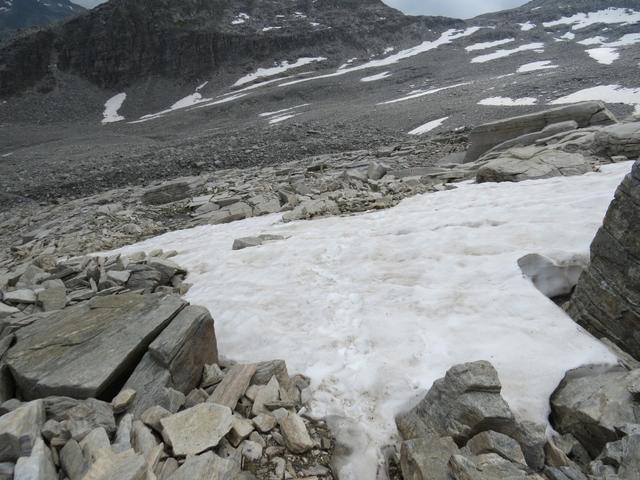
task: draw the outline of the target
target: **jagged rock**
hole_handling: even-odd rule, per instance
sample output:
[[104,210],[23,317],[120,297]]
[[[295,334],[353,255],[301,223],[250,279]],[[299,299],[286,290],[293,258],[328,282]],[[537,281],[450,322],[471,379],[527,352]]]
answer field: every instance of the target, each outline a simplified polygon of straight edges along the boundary
[[596,149],[601,151],[610,156],[623,156],[629,159],[634,159],[640,157],[640,122],[635,122],[612,125],[603,128],[595,134],[595,141]]
[[262,433],[267,433],[271,431],[277,424],[277,420],[274,416],[267,414],[260,414],[252,419],[253,424],[255,425],[256,429]]
[[20,312],[18,308],[7,305],[4,303],[0,302],[0,320]]
[[281,208],[280,200],[278,195],[272,194],[261,194],[248,199],[248,203],[253,207],[253,215],[257,216],[279,212]]
[[286,416],[282,416],[278,421],[285,445],[289,451],[295,454],[302,454],[313,448],[314,444],[310,437],[306,426],[302,418],[297,414],[289,412]]
[[278,235],[273,235],[266,234],[253,237],[246,237],[235,239],[232,246],[232,250],[241,250],[247,248],[259,246],[269,242],[280,240],[284,240],[285,237]]
[[635,480],[640,478],[640,434],[627,435],[617,442],[608,443],[598,459],[604,462],[605,464],[610,465],[617,469],[617,479],[622,480]]
[[474,435],[484,430],[509,431],[515,428],[514,417],[508,405],[500,395],[501,385],[496,370],[489,362],[479,361],[457,365],[448,370],[444,378],[436,380],[424,399],[412,410],[397,417],[395,421],[404,440],[435,435],[440,436],[452,436],[458,445],[463,445]]
[[237,448],[240,444],[244,440],[254,431],[254,427],[251,421],[241,417],[238,415],[234,415],[233,418],[232,427],[227,437],[227,438],[232,445]]
[[133,422],[131,432],[131,445],[135,452],[146,457],[159,445],[159,442],[152,432],[143,422],[137,420]]
[[490,453],[494,453],[499,455],[509,461],[526,465],[526,461],[521,448],[517,441],[506,435],[492,431],[486,431],[480,433],[472,438],[466,445],[474,455],[478,455]]
[[183,480],[206,479],[221,479],[234,478],[234,474],[240,473],[234,461],[227,460],[220,457],[212,452],[205,452],[204,454],[187,458],[184,464],[168,477],[168,480]]
[[175,456],[196,455],[210,448],[216,447],[220,441],[232,428],[232,411],[227,407],[210,403],[204,403],[160,420],[163,438],[172,448]]
[[368,168],[367,175],[368,179],[375,180],[379,180],[387,174],[388,168],[384,165],[378,162],[370,162]]
[[162,429],[160,422],[162,419],[167,417],[171,415],[170,411],[160,406],[155,405],[151,407],[142,413],[141,418],[140,416],[142,422],[156,431],[160,433]]
[[262,456],[263,451],[263,447],[260,443],[254,442],[250,440],[245,440],[240,447],[241,451],[243,457],[250,461],[256,462],[260,460]]
[[224,374],[220,368],[216,363],[211,365],[205,365],[203,369],[201,385],[199,385],[203,388],[207,388],[217,384],[224,378]]
[[539,475],[529,472],[527,468],[521,465],[510,462],[499,455],[491,453],[468,458],[461,455],[453,455],[449,461],[449,470],[452,480],[544,480]]
[[169,203],[184,199],[190,196],[191,188],[187,182],[178,181],[176,182],[169,182],[159,186],[150,189],[145,192],[142,197],[143,203],[150,205],[160,205]]
[[589,480],[581,471],[571,467],[548,467],[543,471],[549,480]]
[[[29,456],[19,458],[16,463],[13,478],[15,480],[56,480],[59,478],[57,474],[50,450],[41,438],[37,438]],[[71,480],[75,480],[73,477]],[[0,474],[1,479],[2,473]]]
[[252,408],[252,415],[256,416],[262,413],[268,414],[270,411],[264,406],[266,404],[275,402],[279,400],[280,386],[275,376],[273,376],[267,385],[259,387],[257,391]]
[[523,274],[527,277],[531,279],[536,288],[546,296],[551,298],[570,293],[577,283],[582,272],[588,267],[589,259],[579,255],[575,255],[571,257],[557,262],[540,254],[529,254],[518,259],[518,264]]
[[15,462],[18,458],[29,454],[40,435],[41,428],[45,422],[45,409],[42,400],[37,400],[25,404],[14,410],[4,415],[0,416],[0,462],[4,462],[8,461]]
[[133,264],[126,267],[131,273],[127,282],[126,287],[132,290],[144,290],[149,292],[153,292],[155,288],[161,284],[162,280],[162,274],[153,268],[146,265]]
[[253,213],[252,207],[243,202],[238,202],[201,216],[201,218],[208,223],[213,225],[229,223],[235,221],[251,217]]
[[201,389],[194,389],[185,397],[185,408],[190,408],[198,404],[206,402],[209,398],[209,394],[205,390]]
[[101,427],[93,429],[80,443],[80,446],[84,457],[90,464],[94,462],[99,455],[100,450],[107,448],[110,448],[110,443],[109,438],[105,429]]
[[119,422],[114,443],[113,442],[112,448],[114,452],[119,453],[126,451],[132,448],[131,441],[131,433],[133,426],[133,414],[128,413],[123,415]]
[[70,439],[60,451],[60,463],[64,472],[70,480],[81,480],[89,468],[89,464],[85,458],[81,447],[75,440]]
[[144,457],[136,454],[133,450],[129,450],[119,453],[114,453],[107,449],[101,451],[99,456],[91,466],[89,470],[83,478],[83,480],[144,480],[145,478],[147,467]]
[[256,371],[256,364],[239,364],[231,367],[226,371],[224,379],[217,385],[208,402],[226,406],[233,410],[236,406],[239,399],[246,391]]
[[283,215],[283,220],[285,223],[297,220],[309,219],[314,217],[328,215],[339,215],[340,210],[336,202],[332,200],[320,199],[316,200],[308,200],[295,207],[291,212],[288,212]]
[[152,257],[147,261],[147,265],[157,271],[161,273],[160,284],[167,284],[174,275],[178,274],[184,274],[187,272],[174,262],[170,260],[156,257]]
[[115,434],[116,428],[115,421],[112,408],[110,404],[96,399],[90,398],[85,400],[81,400],[65,397],[48,397],[43,400],[47,418],[60,422],[65,422],[66,426],[73,438],[79,441],[96,428],[103,427],[109,435]]
[[281,387],[287,387],[289,383],[289,375],[285,360],[277,359],[275,360],[260,362],[256,365],[255,373],[251,381],[251,385],[265,385],[275,376]]
[[626,176],[617,190],[614,199],[610,205],[601,227],[591,245],[591,259],[590,266],[580,278],[567,309],[568,314],[578,323],[598,338],[606,337],[637,359],[640,359],[640,252],[640,162],[636,162],[630,174]]
[[66,306],[67,301],[66,290],[64,287],[58,287],[48,288],[37,293],[37,302],[45,312],[62,309]]
[[111,403],[113,408],[113,412],[116,414],[126,411],[133,402],[135,398],[137,392],[132,389],[124,389],[119,392],[113,399]]
[[459,453],[459,449],[451,437],[440,437],[430,436],[428,437],[413,439],[402,442],[400,456],[400,464],[404,480],[449,480],[447,467],[450,457]]
[[538,132],[550,125],[566,121],[576,121],[580,128],[595,125],[609,125],[617,121],[613,115],[602,102],[585,102],[577,104],[559,107],[526,115],[499,120],[478,126],[473,129],[469,137],[471,144],[464,159],[466,163],[474,161],[488,150],[506,141],[529,133]]
[[557,134],[578,129],[578,123],[573,120],[551,124],[545,127],[540,131],[520,136],[506,141],[492,148],[492,149],[485,153],[485,155],[492,152],[503,150],[516,146],[522,147],[531,145],[535,143],[539,140],[543,141]]
[[558,176],[565,176],[580,175],[592,171],[590,164],[581,153],[569,153],[546,147],[530,147],[512,148],[497,154],[478,170],[476,177],[477,182],[515,182],[547,178]]
[[36,322],[17,331],[17,342],[7,354],[6,361],[24,397],[28,399],[52,395],[67,395],[77,398],[97,397],[129,371],[133,370],[137,356],[141,354],[160,331],[166,327],[186,303],[177,297],[152,295],[121,295],[112,297],[97,297],[84,304],[51,313],[46,322]]
[[20,289],[8,292],[4,292],[3,301],[10,304],[32,304],[36,303],[37,298],[35,292],[29,289]]
[[588,366],[569,371],[551,397],[552,421],[559,433],[570,433],[584,446],[592,457],[596,457],[607,443],[616,441],[618,437],[615,427],[628,423],[640,423],[640,413],[629,388],[640,380],[640,370],[628,371],[620,367],[604,367]]

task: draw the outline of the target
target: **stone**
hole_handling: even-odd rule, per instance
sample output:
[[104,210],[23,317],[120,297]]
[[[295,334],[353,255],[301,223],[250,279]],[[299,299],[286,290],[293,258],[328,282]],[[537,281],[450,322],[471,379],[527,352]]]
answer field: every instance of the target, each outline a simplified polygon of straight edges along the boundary
[[70,480],[81,480],[86,472],[88,471],[89,465],[85,458],[81,447],[75,440],[70,439],[60,451],[60,462],[64,472]]
[[6,361],[24,397],[28,399],[54,395],[67,395],[76,398],[98,397],[135,367],[136,360],[153,340],[186,304],[178,297],[150,295],[121,295],[113,297],[97,297],[89,302],[51,313],[45,322],[35,322],[16,331],[17,342],[7,354]]
[[147,466],[144,457],[136,454],[133,450],[129,450],[119,453],[115,453],[105,449],[91,466],[83,480],[146,480]]
[[306,426],[302,418],[298,415],[294,413],[288,413],[288,415],[279,419],[278,422],[286,448],[291,452],[295,454],[302,454],[308,451],[314,447],[314,443],[310,437]]
[[551,420],[556,430],[563,434],[570,433],[583,445],[592,457],[596,457],[607,443],[618,440],[617,426],[627,424],[640,423],[640,414],[629,387],[640,379],[640,370],[628,371],[621,367],[610,367],[588,366],[569,371],[551,397]]
[[207,388],[217,384],[224,378],[224,374],[220,368],[216,363],[211,365],[205,365],[203,369],[201,384],[201,388]]
[[550,138],[558,134],[578,129],[579,125],[576,121],[569,120],[548,125],[538,132],[522,135],[513,139],[508,140],[492,148],[488,153],[494,152],[500,150],[504,150],[516,146],[525,146],[543,143]]
[[1,320],[15,314],[21,312],[18,308],[10,306],[4,303],[0,302],[0,320]]
[[576,469],[572,467],[546,467],[544,471],[546,477],[550,480],[589,480],[581,471]]
[[240,447],[241,451],[243,457],[250,461],[255,462],[259,461],[262,458],[263,448],[261,444],[254,442],[250,440],[245,440]]
[[171,278],[177,274],[186,274],[185,270],[174,262],[170,260],[162,258],[156,257],[150,257],[146,265],[161,273],[160,283],[165,284],[169,282]]
[[253,215],[257,216],[280,212],[281,207],[280,200],[278,195],[274,194],[260,194],[262,195],[257,195],[250,198],[246,201],[253,207]]
[[123,415],[119,422],[114,443],[113,442],[112,448],[114,452],[119,453],[132,449],[131,439],[131,435],[133,426],[133,415],[129,413],[124,415]]
[[29,289],[21,289],[8,292],[4,292],[4,296],[3,301],[10,304],[32,304],[36,303],[37,298],[35,292]]
[[205,390],[201,389],[194,389],[186,396],[185,403],[185,408],[187,409],[199,404],[208,401],[209,395]]
[[[42,439],[38,438],[35,443],[31,452],[30,456],[18,458],[13,475],[13,480],[57,480],[58,476],[53,461],[51,452]],[[0,478],[2,478],[2,474],[0,471]],[[70,477],[70,480],[76,479]]]
[[591,259],[589,267],[580,278],[566,312],[579,324],[598,338],[603,337],[607,338],[640,361],[640,249],[640,162],[636,162],[633,166],[631,173],[626,176],[617,190],[604,219],[602,227],[598,231],[591,245]]
[[207,223],[212,225],[223,224],[252,217],[253,215],[253,210],[250,205],[243,202],[238,202],[224,207],[219,210],[210,212],[210,213],[202,215],[200,218]]
[[240,444],[244,440],[254,431],[254,427],[251,421],[234,414],[233,418],[232,427],[227,436],[227,438],[232,445],[237,448]]
[[166,443],[172,447],[175,456],[196,455],[206,450],[217,446],[220,441],[232,428],[232,410],[226,406],[209,403],[204,403],[160,420],[163,437]]
[[174,182],[168,182],[159,186],[148,189],[142,196],[142,203],[149,205],[161,205],[185,199],[191,196],[191,188],[188,182],[180,181],[176,181]]
[[264,405],[275,402],[279,400],[280,386],[275,376],[273,376],[267,384],[259,388],[255,397],[252,409],[252,415],[256,416],[263,413],[268,414],[270,411]]
[[171,457],[169,457],[163,461],[159,463],[155,470],[156,475],[158,480],[167,480],[179,467],[178,461]]
[[14,381],[9,369],[6,365],[0,363],[0,403],[3,403],[11,399],[15,396],[15,386]]
[[541,476],[529,472],[527,468],[521,465],[511,462],[496,454],[490,453],[469,458],[459,455],[453,455],[449,461],[449,472],[451,480],[543,480]]
[[618,122],[613,115],[602,102],[584,102],[578,104],[563,106],[530,114],[505,119],[492,122],[475,127],[469,134],[470,146],[465,157],[465,164],[474,161],[490,149],[508,140],[527,134],[541,131],[547,126],[561,122],[570,121],[575,121],[580,128],[596,125],[607,125]]
[[45,312],[59,310],[65,307],[67,303],[66,289],[63,287],[57,287],[53,288],[48,288],[37,293],[37,302]]
[[252,385],[266,385],[270,380],[274,375],[281,387],[286,387],[289,382],[289,376],[286,361],[279,359],[256,363],[256,370],[251,382]]
[[266,234],[253,237],[246,237],[235,239],[232,246],[232,250],[241,250],[247,248],[259,246],[269,242],[280,240],[284,240],[285,237],[277,235],[271,235]]
[[147,458],[160,443],[153,433],[143,422],[137,420],[133,422],[131,432],[131,445],[135,452],[144,456]]
[[262,433],[267,433],[274,429],[277,424],[277,419],[273,416],[269,414],[260,414],[252,419],[253,424],[255,425],[256,429]]
[[17,461],[19,457],[28,456],[37,440],[40,436],[41,429],[45,422],[45,410],[43,402],[40,399],[24,404],[12,411],[4,415],[0,416],[0,462],[13,462]]
[[125,287],[131,290],[144,290],[149,292],[153,292],[155,288],[161,284],[162,278],[162,274],[158,271],[146,265],[133,264],[127,267],[131,273]]
[[445,377],[435,381],[426,396],[414,409],[397,417],[396,422],[403,440],[434,435],[453,437],[458,445],[463,445],[476,433],[486,430],[492,430],[500,432],[509,431],[515,429],[515,420],[507,402],[500,396],[501,386],[496,369],[488,361],[478,361],[454,366],[446,372]]
[[226,406],[234,410],[240,397],[244,395],[256,371],[256,364],[239,364],[231,367],[225,372],[225,377],[216,387],[209,399],[209,402]]
[[55,420],[59,422],[64,422],[66,426],[73,438],[79,441],[90,432],[96,428],[103,427],[109,435],[115,434],[116,428],[115,420],[111,404],[92,398],[81,400],[65,397],[48,397],[43,400],[47,418]]
[[109,449],[111,445],[106,430],[102,427],[98,427],[89,432],[79,444],[82,449],[83,456],[89,464],[93,463],[99,455],[100,450],[105,449]]
[[287,223],[292,221],[308,219],[319,216],[334,215],[340,215],[340,210],[336,202],[332,200],[322,199],[318,199],[316,200],[308,200],[295,207],[292,211],[288,212],[283,215],[283,222]]
[[384,165],[378,162],[370,162],[368,167],[367,174],[368,179],[373,180],[379,180],[387,174],[388,168]]
[[136,390],[137,394],[129,411],[137,418],[141,416],[146,410],[153,406],[160,406],[172,413],[177,412],[184,402],[184,394],[174,391],[167,386],[171,384],[171,379],[169,371],[161,365],[147,352],[137,366],[126,382],[123,388]]
[[142,422],[146,425],[150,427],[160,434],[162,427],[160,421],[164,418],[171,416],[171,412],[164,408],[156,405],[149,408],[143,412],[140,418]]
[[480,433],[472,438],[466,445],[474,455],[478,455],[490,453],[494,453],[499,455],[509,461],[526,465],[526,461],[521,448],[517,441],[506,435],[492,431],[486,431]]
[[498,153],[485,164],[478,169],[475,180],[479,183],[486,182],[513,182],[549,178],[559,176],[567,176],[580,175],[592,171],[591,165],[581,153],[570,153],[547,147],[516,147]]
[[218,362],[218,353],[214,327],[214,321],[206,308],[197,306],[187,306],[182,310],[149,346],[149,352],[152,358],[169,371],[171,379],[170,386],[181,392],[188,392],[198,386],[201,380],[204,365]]
[[48,441],[55,437],[59,437],[69,439],[70,437],[69,431],[66,429],[66,425],[53,419],[48,419],[44,424],[41,429],[41,433],[44,438]]
[[127,410],[129,406],[133,403],[137,393],[134,389],[124,389],[119,392],[113,399],[111,403],[113,410],[114,414],[122,413]]
[[114,270],[110,270],[106,272],[107,279],[119,285],[123,285],[127,283],[131,275],[131,271],[125,270],[118,271]]
[[219,480],[235,478],[235,475],[239,473],[239,469],[234,462],[220,457],[212,452],[208,451],[201,455],[188,457],[184,463],[172,474],[168,477],[168,480],[221,479]]
[[451,437],[431,437],[419,438],[405,441],[401,443],[400,462],[400,466],[404,480],[449,480],[447,467],[450,457],[459,453],[459,449]]
[[556,261],[542,255],[536,254],[529,254],[518,259],[518,264],[522,272],[526,277],[530,278],[536,288],[547,297],[552,298],[571,293],[583,271],[589,266],[589,259],[579,255],[575,255]]
[[611,157],[625,157],[629,159],[636,159],[640,157],[640,121],[626,123],[616,124],[604,127],[595,133],[595,149]]
[[606,464],[614,466],[617,470],[618,480],[634,480],[640,478],[640,434],[632,434],[624,437],[618,441],[606,444],[605,448],[598,458]]

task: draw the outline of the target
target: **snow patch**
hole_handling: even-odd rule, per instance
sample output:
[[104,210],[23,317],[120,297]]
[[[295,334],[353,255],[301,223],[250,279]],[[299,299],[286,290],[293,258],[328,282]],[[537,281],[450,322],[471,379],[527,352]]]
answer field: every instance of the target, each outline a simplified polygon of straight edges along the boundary
[[295,113],[297,114],[289,114],[277,116],[270,119],[269,122],[271,124],[276,124],[289,119],[295,117],[299,115],[299,113]]
[[640,11],[622,8],[614,7],[588,13],[580,13],[567,17],[563,17],[558,20],[549,22],[544,22],[543,25],[546,28],[564,25],[571,25],[573,30],[580,30],[595,24],[601,23],[608,24],[614,24],[631,25],[636,23],[640,23]]
[[517,73],[522,73],[536,71],[541,70],[558,68],[558,65],[551,64],[551,61],[537,61],[539,62],[534,62],[523,65],[517,69]]
[[491,97],[479,101],[478,104],[488,106],[519,106],[534,105],[537,103],[537,99],[533,97],[526,97],[513,99],[508,97]]
[[560,37],[561,39],[566,40],[571,40],[575,39],[575,34],[571,32],[568,32],[566,33]]
[[243,24],[251,17],[245,13],[239,13],[231,22],[231,24],[236,25]]
[[504,39],[495,41],[478,43],[465,47],[465,50],[469,52],[471,51],[475,51],[487,49],[502,45],[513,42],[516,40],[513,38]]
[[363,82],[371,82],[381,80],[387,78],[391,76],[391,74],[389,71],[385,71],[377,74],[366,77],[361,78],[360,81]]
[[635,107],[634,115],[640,115],[640,88],[628,88],[615,84],[607,85],[598,86],[581,90],[557,99],[550,102],[550,104],[567,104],[576,103],[584,101],[602,101],[608,103],[622,103],[631,105]]
[[[446,370],[457,363],[486,359],[496,365],[503,388],[501,393],[519,417],[546,425],[550,396],[567,370],[591,363],[616,363],[615,357],[524,278],[516,262],[521,256],[534,252],[549,256],[556,252],[588,255],[590,244],[622,178],[630,171],[631,162],[601,166],[603,172],[515,183],[458,184],[456,189],[409,198],[394,208],[372,213],[282,224],[279,213],[221,225],[208,225],[166,234],[120,250],[126,253],[157,248],[180,252],[173,260],[189,270],[188,281],[193,284],[185,300],[209,308],[216,321],[216,332],[222,355],[244,363],[285,357],[290,372],[300,372],[311,377],[310,402],[312,416],[350,418],[359,441],[348,444],[354,452],[339,473],[340,478],[374,480],[381,446],[392,442],[397,434],[393,417],[414,405]],[[238,251],[230,250],[234,239],[263,233],[283,235],[287,240]],[[348,438],[343,430],[337,430],[341,442]]]
[[255,72],[241,78],[232,86],[236,87],[252,82],[258,79],[277,75],[287,71],[316,62],[320,62],[328,59],[325,57],[302,57],[291,63],[284,61],[272,67],[266,68],[260,68]]
[[608,65],[612,64],[615,60],[619,59],[620,55],[615,48],[602,47],[598,48],[590,49],[586,50],[586,52],[589,56],[596,60],[598,63]]
[[259,114],[260,117],[268,117],[277,116],[290,111],[308,106],[311,104],[306,103],[304,104],[298,105],[296,106],[283,109],[276,111],[271,112],[267,112]]
[[378,105],[383,105],[396,103],[414,99],[433,94],[446,90],[452,89],[471,84],[473,82],[466,82],[449,86],[436,88],[428,90],[419,90],[411,92],[409,95],[400,98],[378,103]]
[[535,28],[537,26],[528,20],[526,23],[521,23],[517,24],[521,27],[521,31],[529,31]]
[[103,115],[102,124],[106,124],[121,121],[125,119],[125,117],[118,114],[118,112],[127,97],[126,93],[119,93],[106,101],[104,105],[104,110]]
[[449,117],[448,116],[442,118],[431,121],[425,124],[420,126],[415,129],[407,133],[410,135],[421,135],[437,128],[441,126]]
[[470,63],[483,63],[497,59],[507,57],[516,53],[524,51],[537,50],[545,48],[543,43],[532,43],[530,44],[526,44],[513,49],[501,49],[489,54],[479,56],[472,59]]

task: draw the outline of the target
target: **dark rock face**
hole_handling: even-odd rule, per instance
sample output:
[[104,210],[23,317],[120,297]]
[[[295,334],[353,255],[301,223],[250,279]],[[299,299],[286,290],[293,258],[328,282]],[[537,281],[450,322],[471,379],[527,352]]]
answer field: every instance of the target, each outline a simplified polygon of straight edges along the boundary
[[45,2],[38,0],[0,0],[0,37],[8,31],[33,27],[41,27],[46,26],[53,22],[71,17],[79,14],[85,11],[84,8],[68,0],[58,0],[50,2]]
[[[192,80],[210,76],[221,68],[242,71],[253,68],[254,62],[270,62],[331,52],[353,53],[380,49],[392,42],[403,44],[402,40],[417,37],[428,28],[436,25],[453,26],[463,23],[454,19],[408,17],[376,0],[361,1],[331,0],[284,2],[280,0],[251,1],[211,0],[185,0],[178,2],[167,0],[113,0],[84,15],[46,33],[54,38],[48,51],[30,37],[0,50],[0,64],[5,66],[0,72],[0,96],[12,95],[32,86],[46,76],[52,62],[60,70],[76,74],[103,88],[116,88],[153,75],[185,80]],[[27,56],[34,58],[28,65],[19,60]],[[242,13],[249,17],[237,17]]]
[[640,162],[636,162],[632,170],[619,187],[605,217],[603,224],[591,245],[591,265],[581,276],[567,310],[573,319],[597,337],[606,337],[639,360],[640,357]]

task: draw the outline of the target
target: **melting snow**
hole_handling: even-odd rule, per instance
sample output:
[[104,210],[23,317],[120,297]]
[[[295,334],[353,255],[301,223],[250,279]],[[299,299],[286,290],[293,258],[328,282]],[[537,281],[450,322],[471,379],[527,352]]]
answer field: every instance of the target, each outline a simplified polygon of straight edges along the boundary
[[441,91],[448,90],[454,88],[471,84],[473,82],[466,82],[449,86],[431,89],[429,90],[419,90],[412,92],[407,96],[379,103],[378,105],[392,104],[405,101],[410,100],[437,93]]
[[618,41],[607,42],[605,37],[600,36],[588,38],[577,43],[584,45],[600,45],[599,48],[590,49],[585,52],[600,63],[609,65],[619,58],[620,54],[617,52],[617,48],[637,44],[635,43],[640,43],[640,33],[625,34]]
[[410,135],[421,135],[437,128],[441,126],[449,117],[442,117],[444,118],[437,119],[420,126],[413,130],[407,133]]
[[277,116],[270,119],[269,122],[271,124],[276,124],[289,119],[297,116],[300,113],[295,113],[297,114],[289,114]]
[[279,29],[283,28],[280,26],[272,26],[270,27],[265,27],[261,30],[264,32],[266,32]]
[[635,107],[634,115],[640,115],[640,88],[627,88],[613,83],[613,85],[606,85],[598,86],[578,91],[550,102],[550,104],[567,104],[585,101],[598,100],[609,103],[623,103],[631,105]]
[[539,62],[534,62],[523,65],[518,68],[517,72],[522,73],[535,71],[547,69],[551,69],[558,68],[558,65],[551,64],[551,61],[537,61]]
[[225,97],[219,100],[215,100],[211,98],[203,98],[200,93],[197,92],[177,101],[169,108],[153,114],[149,114],[142,116],[139,120],[128,122],[133,124],[137,123],[141,123],[160,118],[175,111],[191,107],[196,108],[202,108],[230,102],[245,96],[246,94],[237,94]]
[[537,26],[536,25],[529,21],[525,23],[520,23],[518,24],[521,28],[522,31],[528,31],[533,29]]
[[250,18],[249,15],[248,15],[244,13],[239,13],[231,22],[231,24],[236,25],[246,23],[244,22]]
[[516,39],[512,38],[503,39],[495,41],[479,43],[473,44],[464,48],[467,51],[474,51],[487,49],[513,42]]
[[575,34],[571,32],[568,32],[566,33],[559,38],[566,40],[571,40],[575,39]]
[[640,11],[622,8],[617,8],[610,8],[588,13],[578,13],[569,17],[563,17],[558,20],[543,23],[544,28],[562,25],[572,25],[572,30],[579,30],[598,23],[632,25],[630,24],[640,23]]
[[[456,363],[485,359],[496,365],[503,387],[502,394],[520,417],[546,424],[549,407],[549,397],[567,370],[589,363],[616,363],[612,354],[524,278],[517,265],[518,257],[534,252],[546,255],[586,254],[619,182],[630,171],[631,162],[603,166],[600,173],[516,183],[459,184],[454,190],[414,197],[391,209],[367,214],[280,224],[278,215],[253,218],[224,225],[206,226],[169,233],[126,248],[124,252],[161,248],[180,252],[174,260],[189,270],[188,281],[194,285],[185,297],[191,302],[208,307],[216,320],[216,333],[222,355],[244,363],[285,357],[290,371],[310,376],[311,415],[353,418],[330,423],[354,452],[338,473],[344,478],[374,480],[381,446],[391,441],[396,431],[394,415],[414,405],[446,370]],[[234,239],[263,233],[280,234],[289,239],[239,251],[230,250]]]
[[241,78],[232,86],[240,86],[254,81],[260,78],[270,77],[287,71],[293,69],[316,62],[328,60],[324,57],[302,57],[292,63],[285,61],[281,62],[281,63],[269,68],[260,68],[255,72]]
[[259,114],[260,117],[270,117],[280,115],[287,112],[304,107],[311,105],[307,103],[303,104],[301,104],[296,106],[283,109],[276,111],[271,112],[267,112]]
[[579,44],[588,46],[591,45],[598,45],[602,44],[606,42],[606,37],[598,36],[594,37],[592,37],[576,42]]
[[515,106],[534,105],[537,103],[537,99],[533,97],[528,97],[518,98],[514,99],[506,97],[491,97],[479,101],[478,104],[488,106]]
[[376,81],[387,78],[391,76],[391,73],[388,71],[384,72],[366,77],[361,78],[360,81],[365,82],[371,82]]
[[497,59],[506,57],[514,54],[519,52],[526,51],[542,49],[544,48],[544,43],[532,43],[530,44],[526,44],[516,48],[512,49],[504,49],[498,50],[492,53],[476,57],[471,60],[471,63],[483,63]]
[[615,48],[601,47],[602,48],[597,48],[586,50],[586,53],[594,59],[599,63],[607,65],[611,64],[620,57],[620,55]]
[[118,114],[118,112],[121,107],[127,96],[126,93],[120,93],[105,101],[102,123],[103,124],[111,123],[121,121],[126,118]]

